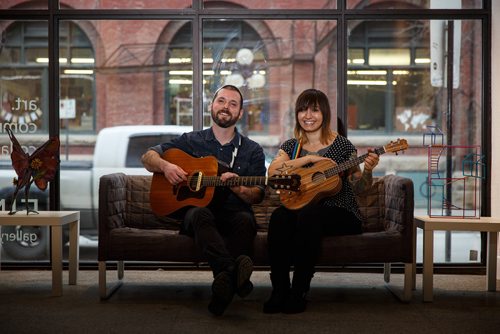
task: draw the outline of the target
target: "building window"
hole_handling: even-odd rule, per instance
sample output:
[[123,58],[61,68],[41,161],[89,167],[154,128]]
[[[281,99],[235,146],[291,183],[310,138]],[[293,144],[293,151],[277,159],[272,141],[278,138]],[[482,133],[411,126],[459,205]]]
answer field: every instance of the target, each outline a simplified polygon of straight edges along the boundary
[[[269,110],[266,106],[267,97],[265,88],[267,77],[266,52],[264,44],[255,30],[244,21],[206,21],[203,26],[203,81],[205,89],[204,96],[204,118],[203,122],[204,126],[211,126],[211,117],[208,108],[210,96],[216,89],[224,84],[231,84],[240,88],[245,98],[245,117],[239,125],[241,131],[245,133],[266,133]],[[167,92],[164,96],[167,98],[165,124],[192,125],[193,110],[192,103],[192,85],[191,24],[185,24],[176,34],[171,42],[168,54],[168,61],[169,67]]]
[[409,133],[421,133],[426,125],[439,123],[438,116],[433,108],[433,102],[438,89],[431,87],[429,66],[430,62],[429,51],[429,21],[352,21],[350,25],[347,81],[348,97],[348,128],[354,130],[362,130],[386,133],[402,132]]
[[[7,123],[30,124],[43,132],[48,131],[48,24],[44,22],[15,22],[4,31],[5,40],[0,53],[0,60],[3,65],[0,68],[0,95],[2,99],[2,108],[0,112],[0,122]],[[60,51],[59,55],[61,104],[60,113],[62,119],[61,128],[66,128],[72,131],[93,131],[95,127],[94,120],[95,116],[94,107],[94,56],[90,41],[76,24],[69,22],[62,22],[60,32]]]

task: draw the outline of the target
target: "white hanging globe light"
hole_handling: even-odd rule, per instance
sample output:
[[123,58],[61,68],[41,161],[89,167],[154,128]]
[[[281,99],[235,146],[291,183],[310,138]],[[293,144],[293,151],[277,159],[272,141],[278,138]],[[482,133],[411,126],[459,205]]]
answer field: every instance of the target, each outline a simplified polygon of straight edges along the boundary
[[246,48],[243,48],[238,51],[236,55],[236,61],[241,65],[249,65],[253,62],[254,56],[252,51]]
[[262,88],[265,84],[265,78],[262,74],[256,73],[255,73],[247,80],[248,86],[249,88],[253,89],[258,88]]
[[241,74],[237,73],[233,74],[231,74],[226,77],[225,80],[225,84],[228,85],[232,85],[236,87],[240,87],[244,85],[245,81],[245,80]]

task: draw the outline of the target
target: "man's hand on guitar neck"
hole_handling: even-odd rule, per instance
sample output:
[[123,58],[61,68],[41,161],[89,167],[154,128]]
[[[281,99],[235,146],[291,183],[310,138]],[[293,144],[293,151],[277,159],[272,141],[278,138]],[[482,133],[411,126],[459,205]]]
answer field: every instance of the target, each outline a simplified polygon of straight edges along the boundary
[[[230,187],[231,191],[244,201],[249,204],[255,204],[261,202],[263,198],[264,194],[260,187],[254,186],[249,187],[247,186],[233,186],[235,187]],[[230,172],[226,172],[220,175],[221,182],[225,182],[232,178],[238,177],[240,176],[235,173]]]

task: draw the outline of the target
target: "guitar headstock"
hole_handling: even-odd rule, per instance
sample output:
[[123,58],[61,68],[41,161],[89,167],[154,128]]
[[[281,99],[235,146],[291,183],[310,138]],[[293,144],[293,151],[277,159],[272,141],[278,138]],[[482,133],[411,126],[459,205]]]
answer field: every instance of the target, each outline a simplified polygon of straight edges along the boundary
[[406,139],[399,139],[399,137],[396,141],[392,141],[388,144],[384,146],[385,153],[386,152],[397,153],[397,152],[406,150],[408,148],[408,144]]
[[298,191],[300,187],[301,179],[300,175],[294,174],[286,174],[284,175],[274,175],[268,178],[268,183],[272,188],[277,189],[281,189],[293,191]]

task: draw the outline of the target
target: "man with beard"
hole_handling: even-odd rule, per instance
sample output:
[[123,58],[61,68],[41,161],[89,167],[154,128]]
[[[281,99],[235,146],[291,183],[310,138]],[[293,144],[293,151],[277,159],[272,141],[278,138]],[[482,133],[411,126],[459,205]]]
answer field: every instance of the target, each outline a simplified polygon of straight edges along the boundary
[[[249,256],[256,233],[256,221],[250,204],[260,203],[264,196],[264,186],[235,186],[233,187],[216,187],[214,197],[207,207],[193,207],[174,213],[177,217],[182,216],[181,233],[191,236],[206,258],[213,272],[212,298],[208,306],[209,311],[215,315],[222,315],[233,298],[235,293],[244,299],[252,290],[253,285],[250,279],[253,269],[253,264]],[[187,174],[181,166],[169,162],[162,158],[163,153],[170,148],[177,148],[195,157],[215,156],[221,168],[226,170],[219,176],[223,182],[239,176],[264,176],[266,172],[264,154],[261,146],[238,132],[236,124],[243,114],[243,96],[236,86],[226,85],[217,90],[209,107],[214,125],[207,129],[185,133],[172,141],[152,147],[142,157],[142,162],[147,170],[151,172],[163,173],[166,178],[173,186],[187,180]]]

